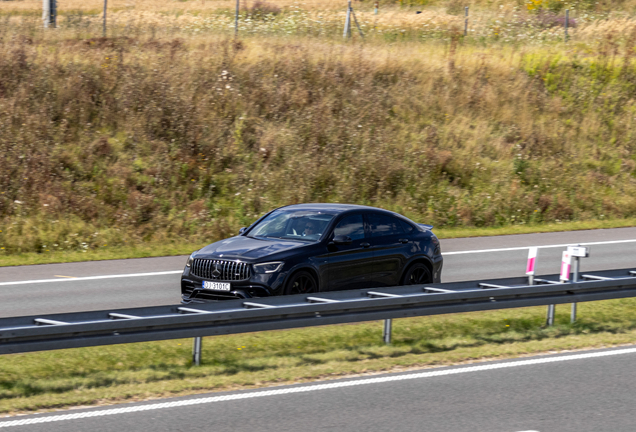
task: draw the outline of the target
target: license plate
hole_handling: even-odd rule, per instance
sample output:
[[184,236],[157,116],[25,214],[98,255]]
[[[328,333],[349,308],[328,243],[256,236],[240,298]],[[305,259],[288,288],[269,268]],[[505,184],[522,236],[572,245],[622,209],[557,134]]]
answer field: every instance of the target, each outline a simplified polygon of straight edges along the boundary
[[224,291],[230,291],[231,289],[231,283],[215,282],[207,281],[203,281],[202,284],[203,289],[211,290]]

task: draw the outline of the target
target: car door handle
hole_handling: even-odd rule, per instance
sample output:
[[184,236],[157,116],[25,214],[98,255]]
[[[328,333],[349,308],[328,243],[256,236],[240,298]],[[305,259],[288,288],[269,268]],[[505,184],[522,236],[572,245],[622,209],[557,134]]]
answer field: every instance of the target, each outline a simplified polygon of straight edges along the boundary
[[398,241],[403,244],[409,243],[408,242],[409,240],[407,239],[399,239]]
[[362,248],[367,248],[371,246],[369,243],[361,243],[360,246],[364,247]]

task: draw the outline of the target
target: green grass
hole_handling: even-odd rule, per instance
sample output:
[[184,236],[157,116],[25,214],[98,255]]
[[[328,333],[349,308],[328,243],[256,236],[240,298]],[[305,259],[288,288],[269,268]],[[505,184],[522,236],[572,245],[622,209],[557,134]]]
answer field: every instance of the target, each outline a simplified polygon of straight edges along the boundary
[[546,352],[629,344],[636,340],[636,298],[579,304],[579,321],[573,325],[569,323],[569,305],[557,305],[556,326],[548,328],[544,326],[545,308],[541,307],[394,320],[393,345],[387,346],[382,343],[382,322],[375,322],[204,338],[201,367],[191,365],[191,339],[0,356],[0,413],[13,413],[81,405],[102,404],[213,391],[259,387],[331,378],[375,371],[391,371],[514,357]]

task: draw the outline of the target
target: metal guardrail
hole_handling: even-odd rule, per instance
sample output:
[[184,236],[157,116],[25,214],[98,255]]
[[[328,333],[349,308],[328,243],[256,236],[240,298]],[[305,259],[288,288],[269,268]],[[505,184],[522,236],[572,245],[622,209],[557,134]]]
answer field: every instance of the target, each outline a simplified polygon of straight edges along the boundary
[[431,315],[580,302],[636,297],[636,270],[621,269],[583,274],[577,283],[558,283],[559,275],[544,276],[534,281],[540,285],[529,285],[526,277],[476,281],[355,290],[243,300],[236,300],[185,306],[181,305],[20,317],[0,319],[0,354],[82,347],[239,333]]

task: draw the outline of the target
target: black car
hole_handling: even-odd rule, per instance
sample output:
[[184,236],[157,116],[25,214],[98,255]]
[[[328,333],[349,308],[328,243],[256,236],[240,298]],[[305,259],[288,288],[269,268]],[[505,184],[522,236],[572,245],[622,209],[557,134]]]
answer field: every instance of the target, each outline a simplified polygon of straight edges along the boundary
[[189,256],[181,281],[182,302],[186,304],[214,300],[259,297],[287,294],[309,293],[348,289],[355,289],[440,282],[443,261],[439,242],[430,225],[418,224],[396,213],[372,207],[341,204],[302,204],[278,208],[266,214],[249,227],[241,229],[239,235],[207,246]]

